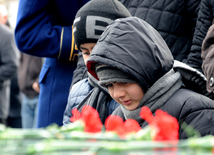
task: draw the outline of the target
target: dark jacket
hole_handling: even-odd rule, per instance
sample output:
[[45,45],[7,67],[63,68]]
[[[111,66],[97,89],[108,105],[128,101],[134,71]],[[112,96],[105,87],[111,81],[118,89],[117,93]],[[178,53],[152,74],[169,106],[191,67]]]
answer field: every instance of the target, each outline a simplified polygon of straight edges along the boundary
[[[17,71],[11,79],[10,92],[10,106],[9,117],[12,118],[20,118],[21,120],[21,105],[22,99],[21,92],[18,85],[18,82]],[[19,126],[21,129],[21,122]],[[11,122],[12,124],[15,122]]]
[[[139,82],[143,87],[148,89],[144,95],[143,99],[152,87],[157,86],[157,82],[170,71],[171,71],[174,64],[174,61],[170,51],[167,45],[157,31],[144,21],[137,18],[131,17],[125,19],[116,21],[107,28],[101,36],[96,44],[88,61],[87,66],[89,73],[98,79],[95,70],[95,64],[98,63],[114,67],[123,71]],[[159,108],[167,112],[172,116],[176,117],[181,126],[183,122],[184,122],[192,126],[201,133],[202,136],[209,134],[214,134],[214,102],[209,98],[186,88],[181,88],[181,84],[175,92],[168,96],[166,100],[162,100],[163,104],[159,105],[159,100],[163,99],[164,94],[154,101],[154,105],[159,106]],[[180,138],[186,138],[185,133],[180,130]],[[152,92],[156,95],[159,92]],[[146,126],[143,122],[142,127]],[[145,106],[148,105],[146,101]]]
[[20,62],[20,64],[18,68],[18,82],[20,90],[24,93],[27,97],[32,98],[38,95],[39,95],[32,87],[32,86],[34,82],[38,82],[40,71],[42,67],[42,59],[43,58],[30,55],[23,53],[21,53]]
[[69,89],[72,82],[73,72],[76,66],[77,51],[74,50],[74,40],[72,40],[72,26],[75,15],[79,8],[90,0],[24,0],[20,0],[19,5],[17,17],[17,24],[15,30],[15,37],[17,45],[20,51],[32,55],[42,57],[46,57],[45,61],[40,74],[40,94],[38,110],[38,127],[45,127],[53,123],[55,123],[61,126],[63,121],[63,114],[66,106],[69,93]]
[[209,92],[213,92],[214,94],[214,59],[213,61],[214,55],[214,25],[212,25],[209,29],[205,38],[202,45],[202,51],[201,55],[203,59],[203,61],[202,68],[205,75],[207,79],[207,82],[206,87]]
[[[63,120],[63,125],[66,125],[72,122],[70,122],[70,117],[73,116],[71,112],[74,108],[77,108],[79,104],[83,101],[90,92],[93,91],[93,86],[90,85],[89,80],[90,79],[86,78],[76,83],[72,88],[69,94],[68,101],[68,103],[65,110]],[[107,101],[107,105],[108,109],[105,109],[109,116],[113,111],[117,108],[119,104],[111,98],[112,99]]]
[[189,55],[186,63],[192,67],[197,69],[202,72],[203,72],[201,66],[202,66],[202,62],[201,53],[202,43],[206,35],[209,28],[212,24],[214,17],[214,1],[212,0],[202,0],[201,2],[200,9],[198,15],[196,26],[192,43],[193,44],[191,48],[190,53]]
[[[180,128],[179,131],[179,137],[180,139],[184,139],[188,138],[187,134],[186,133],[181,127],[184,122],[192,127],[196,130],[202,135],[200,136],[204,136],[209,134],[214,135],[213,125],[214,125],[213,123],[208,123],[214,121],[214,108],[213,104],[214,104],[209,98],[187,89],[179,89],[179,90],[175,92],[171,98],[165,103],[165,105],[160,108],[162,110],[166,112],[177,119],[179,123]],[[125,118],[123,112],[122,113],[120,106],[113,114],[113,115],[117,115],[124,119],[125,121]],[[145,127],[149,123],[145,122],[140,126]]]
[[[199,5],[201,0],[173,0],[175,1],[161,0],[118,0],[125,5],[130,12],[132,16],[138,17],[146,21],[156,29],[160,34],[166,42],[171,51],[174,58],[176,60],[182,61],[187,58],[188,54],[189,54],[196,23],[197,15],[199,9]],[[74,75],[74,82],[78,82],[81,78],[85,78],[85,73],[81,67],[85,68],[83,60],[82,62],[78,62],[77,68]]]

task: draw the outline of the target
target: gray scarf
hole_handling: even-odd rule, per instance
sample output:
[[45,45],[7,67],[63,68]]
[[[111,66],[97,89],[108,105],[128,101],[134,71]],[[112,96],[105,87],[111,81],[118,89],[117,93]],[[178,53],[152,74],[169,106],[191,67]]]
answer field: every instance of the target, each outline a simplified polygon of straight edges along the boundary
[[180,73],[178,72],[176,72],[172,69],[162,77],[152,85],[152,87],[148,89],[148,90],[143,97],[137,109],[131,111],[127,110],[124,106],[121,106],[121,109],[124,114],[126,120],[127,119],[134,119],[138,121],[141,125],[143,121],[144,122],[145,121],[140,118],[140,113],[142,106],[146,106],[150,108],[151,112],[153,113],[158,109],[165,104],[165,103],[174,93],[176,91],[181,87],[182,83],[182,78]]

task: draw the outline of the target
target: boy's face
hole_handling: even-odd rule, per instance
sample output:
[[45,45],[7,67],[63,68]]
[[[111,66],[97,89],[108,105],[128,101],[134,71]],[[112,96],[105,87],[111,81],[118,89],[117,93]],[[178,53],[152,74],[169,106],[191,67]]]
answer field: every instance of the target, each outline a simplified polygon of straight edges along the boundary
[[115,83],[110,83],[106,84],[107,87],[111,96],[114,100],[120,104],[121,104],[128,110],[133,110],[137,108],[140,102],[144,95],[143,91],[139,85],[135,83],[127,83],[113,82]]
[[80,45],[80,49],[82,52],[83,58],[86,65],[87,60],[88,60],[91,53],[93,49],[96,44],[97,43],[84,43],[86,44],[82,44]]

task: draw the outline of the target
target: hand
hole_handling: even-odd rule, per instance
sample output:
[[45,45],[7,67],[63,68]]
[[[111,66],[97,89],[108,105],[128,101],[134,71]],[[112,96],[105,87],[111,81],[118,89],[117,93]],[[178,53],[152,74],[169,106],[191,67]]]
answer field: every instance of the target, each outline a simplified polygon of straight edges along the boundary
[[34,90],[35,91],[38,93],[40,92],[40,87],[38,82],[34,82],[32,86],[32,87]]

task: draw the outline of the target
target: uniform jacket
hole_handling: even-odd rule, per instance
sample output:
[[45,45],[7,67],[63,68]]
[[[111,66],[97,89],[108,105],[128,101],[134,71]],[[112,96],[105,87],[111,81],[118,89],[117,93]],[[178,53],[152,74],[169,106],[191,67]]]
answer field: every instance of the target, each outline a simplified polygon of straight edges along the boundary
[[[64,125],[71,123],[70,120],[71,115],[72,117],[72,112],[71,114],[72,109],[77,108],[77,107],[83,100],[92,90],[93,88],[90,84],[88,80],[88,78],[86,78],[78,82],[74,85],[73,86],[69,94],[68,103],[66,109],[64,113],[63,124]],[[117,102],[112,99],[113,100],[108,101],[107,106],[108,104],[108,110],[107,108],[108,114],[108,115],[112,114],[112,112],[120,105]]]
[[[174,64],[174,60],[166,44],[156,30],[152,28],[145,22],[137,18],[130,17],[123,20],[119,20],[107,28],[101,36],[93,49],[92,53],[89,58],[87,64],[88,71],[96,78],[99,80],[95,71],[95,64],[98,63],[114,67],[123,71],[135,79],[137,79],[144,88],[148,88],[147,92],[144,95],[143,100],[147,93],[153,88],[157,87],[157,82],[170,71],[172,70]],[[182,88],[183,85],[186,87],[185,83],[178,87],[174,93],[170,94],[166,100],[164,94],[155,100],[154,99],[152,107],[158,107],[173,116],[176,117],[181,127],[183,122],[184,122],[192,126],[201,133],[202,136],[209,134],[214,134],[214,102],[207,97],[186,88]],[[121,106],[112,114],[122,116],[121,109],[120,111]],[[185,133],[180,129],[180,138],[186,138]],[[153,91],[154,96],[158,96],[158,92]],[[144,127],[146,123],[141,123],[142,127]],[[164,86],[159,92],[166,88]],[[159,105],[161,99],[163,104]],[[166,85],[171,85],[168,83],[165,81]],[[147,101],[144,106],[148,106]]]
[[13,33],[9,28],[4,25],[0,24],[0,68],[0,118],[4,118],[3,119],[7,118],[9,110],[9,105],[10,93],[10,80],[17,70],[18,64],[18,50],[15,43]]
[[203,61],[202,68],[205,75],[207,79],[207,83],[206,87],[209,92],[214,92],[214,59],[213,61],[214,53],[214,40],[213,42],[214,36],[214,25],[212,25],[209,29],[205,38],[202,45],[202,51],[201,55],[203,59]]
[[[174,58],[176,60],[182,61],[186,59],[190,51],[191,45],[196,23],[197,15],[199,9],[199,5],[201,0],[177,0],[175,1],[169,0],[118,0],[125,5],[130,12],[132,16],[138,17],[146,21],[151,25],[159,32],[166,42],[171,51]],[[81,80],[82,77],[85,77],[85,73],[81,67],[85,68],[83,60],[82,62],[78,62],[77,70],[74,78],[76,78],[75,82]]]
[[60,125],[62,125],[63,115],[67,102],[69,92],[69,88],[71,84],[74,69],[76,68],[76,62],[75,62],[77,55],[75,52],[74,40],[72,40],[72,24],[76,13],[79,8],[89,0],[28,0],[20,0],[17,18],[17,24],[15,30],[15,37],[17,45],[20,51],[29,54],[36,56],[42,57],[46,57],[45,61],[40,74],[40,94],[38,110],[38,127],[45,127],[53,123]]
[[190,53],[187,60],[187,64],[197,69],[202,72],[202,64],[201,51],[202,43],[206,35],[209,28],[212,24],[214,17],[214,1],[212,0],[202,0],[201,2],[200,9],[198,15],[196,26],[193,39],[193,45],[192,45]]

